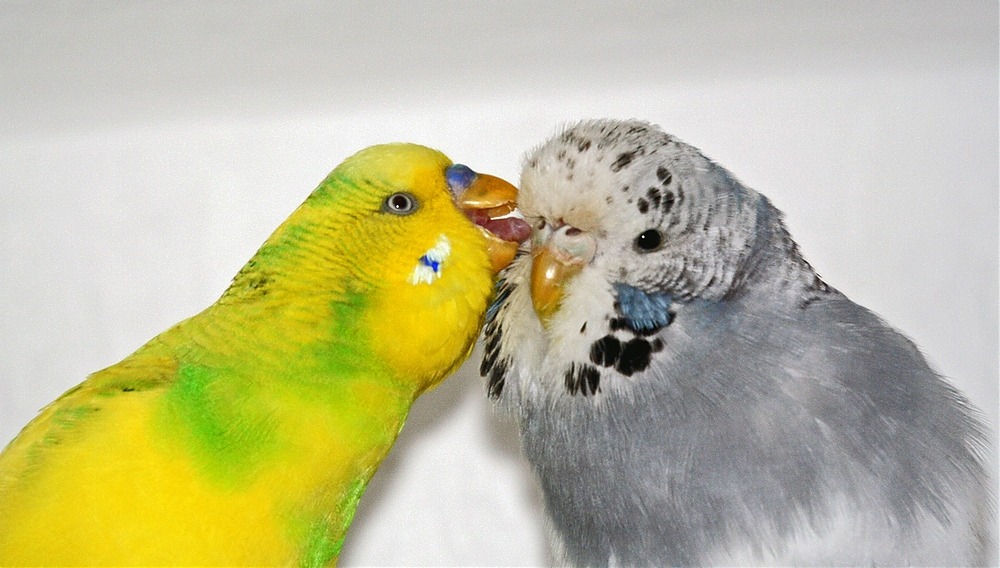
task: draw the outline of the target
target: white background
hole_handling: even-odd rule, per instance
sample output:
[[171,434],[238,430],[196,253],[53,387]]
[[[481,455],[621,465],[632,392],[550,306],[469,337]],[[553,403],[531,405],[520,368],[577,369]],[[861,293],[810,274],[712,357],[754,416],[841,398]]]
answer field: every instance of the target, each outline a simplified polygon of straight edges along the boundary
[[[601,116],[646,118],[701,149],[781,207],[806,256],[828,282],[892,322],[916,341],[937,368],[970,395],[996,431],[998,399],[998,12],[996,2],[550,3],[115,2],[25,2],[0,3],[0,442],[5,444],[39,408],[95,370],[114,364],[164,328],[210,305],[263,240],[340,160],[368,144],[404,140],[439,147],[453,159],[516,182],[522,155],[568,121]],[[373,481],[348,538],[342,564],[540,564],[547,560],[537,494],[511,429],[492,416],[476,371],[479,352],[455,377],[417,402],[398,444]]]

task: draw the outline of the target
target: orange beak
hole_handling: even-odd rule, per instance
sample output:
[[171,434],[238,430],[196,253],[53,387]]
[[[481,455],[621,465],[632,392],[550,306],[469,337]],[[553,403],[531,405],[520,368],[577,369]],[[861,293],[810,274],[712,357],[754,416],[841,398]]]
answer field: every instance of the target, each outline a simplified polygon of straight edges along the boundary
[[486,174],[475,174],[475,178],[468,187],[455,198],[457,206],[475,221],[487,240],[487,250],[493,271],[498,272],[512,262],[520,245],[530,234],[530,228],[523,219],[511,217],[498,219],[509,214],[516,208],[517,190],[514,186],[500,178]]
[[542,324],[546,326],[561,306],[566,286],[570,280],[582,270],[595,254],[596,244],[592,237],[567,225],[556,230],[548,239],[533,243],[531,276],[530,285],[533,307]]

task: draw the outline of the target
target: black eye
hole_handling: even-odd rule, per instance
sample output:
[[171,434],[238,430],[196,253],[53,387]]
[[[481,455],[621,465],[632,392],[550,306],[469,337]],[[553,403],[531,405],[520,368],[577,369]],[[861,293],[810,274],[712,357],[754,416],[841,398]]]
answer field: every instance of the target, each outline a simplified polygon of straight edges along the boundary
[[641,251],[652,251],[657,249],[661,245],[662,237],[661,233],[658,230],[650,229],[643,232],[636,237],[634,242],[636,247]]
[[391,195],[383,202],[383,210],[389,213],[400,215],[405,215],[415,211],[417,204],[415,199],[411,194],[399,192]]

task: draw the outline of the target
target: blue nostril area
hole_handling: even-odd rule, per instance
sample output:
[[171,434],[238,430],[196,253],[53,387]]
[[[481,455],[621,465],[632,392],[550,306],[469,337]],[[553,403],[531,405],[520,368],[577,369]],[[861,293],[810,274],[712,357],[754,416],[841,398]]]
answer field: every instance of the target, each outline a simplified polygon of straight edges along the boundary
[[478,175],[467,166],[460,164],[455,164],[446,169],[445,175],[447,183],[452,192],[457,194],[469,187]]

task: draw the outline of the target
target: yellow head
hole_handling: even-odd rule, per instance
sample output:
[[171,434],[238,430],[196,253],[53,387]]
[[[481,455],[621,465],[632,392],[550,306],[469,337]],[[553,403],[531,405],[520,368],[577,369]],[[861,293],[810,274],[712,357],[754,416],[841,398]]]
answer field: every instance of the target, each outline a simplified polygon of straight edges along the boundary
[[441,152],[414,144],[385,144],[364,149],[339,165],[265,244],[239,275],[221,303],[259,298],[316,311],[330,323],[328,341],[340,343],[349,335],[351,352],[361,361],[377,361],[402,381],[412,381],[415,394],[436,384],[466,358],[477,336],[492,293],[495,269],[508,262],[517,246],[516,238],[501,253],[507,261],[490,260],[491,243],[501,242],[469,220],[487,210],[496,213],[511,208],[517,191],[505,182],[455,165]]

